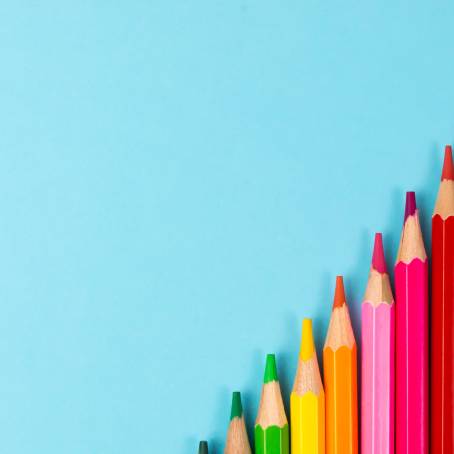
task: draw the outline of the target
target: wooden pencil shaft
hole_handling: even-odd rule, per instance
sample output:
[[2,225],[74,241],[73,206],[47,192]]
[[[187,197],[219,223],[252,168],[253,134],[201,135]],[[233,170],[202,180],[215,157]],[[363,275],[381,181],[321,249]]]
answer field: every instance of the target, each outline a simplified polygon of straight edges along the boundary
[[453,387],[454,373],[453,349],[454,341],[454,253],[454,216],[448,216],[445,220],[439,215],[435,215],[432,220],[432,295],[431,308],[432,312],[431,373],[431,452],[442,454],[454,453],[454,424],[453,413],[454,391]]
[[362,368],[361,439],[362,453],[394,454],[394,378],[395,370],[394,363],[395,355],[394,338],[395,308],[394,304],[382,303],[376,306],[364,301],[362,308]]

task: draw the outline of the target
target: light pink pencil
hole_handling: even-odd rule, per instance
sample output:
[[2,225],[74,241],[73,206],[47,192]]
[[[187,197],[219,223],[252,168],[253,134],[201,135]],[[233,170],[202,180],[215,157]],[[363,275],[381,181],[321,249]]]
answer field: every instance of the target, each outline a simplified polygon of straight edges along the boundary
[[395,314],[395,307],[385,261],[381,233],[376,233],[372,264],[362,308],[362,395],[361,408],[362,412],[361,439],[362,454],[394,454],[394,398],[395,350],[394,346]]
[[428,454],[428,439],[428,262],[424,246],[414,192],[409,192],[407,195],[404,224],[395,269],[396,303],[396,454]]

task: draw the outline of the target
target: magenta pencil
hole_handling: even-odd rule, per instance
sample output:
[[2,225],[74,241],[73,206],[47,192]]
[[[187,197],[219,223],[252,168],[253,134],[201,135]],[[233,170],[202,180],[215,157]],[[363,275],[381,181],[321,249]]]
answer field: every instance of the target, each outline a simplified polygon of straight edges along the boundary
[[428,439],[428,262],[424,246],[414,192],[407,193],[404,223],[395,269],[396,309],[396,454],[428,454]]
[[395,307],[389,277],[387,273],[381,233],[376,233],[371,268],[366,291],[362,307],[362,357],[361,446],[363,454],[394,454],[394,399],[395,355]]

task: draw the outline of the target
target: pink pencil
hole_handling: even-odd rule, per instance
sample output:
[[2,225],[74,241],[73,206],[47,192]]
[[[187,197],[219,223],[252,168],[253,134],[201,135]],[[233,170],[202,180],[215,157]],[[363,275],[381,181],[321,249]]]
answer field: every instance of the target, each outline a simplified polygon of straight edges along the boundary
[[362,308],[362,406],[361,445],[363,454],[394,454],[394,411],[395,337],[395,307],[389,277],[387,273],[381,233],[376,233],[371,269]]
[[407,192],[404,224],[395,269],[396,305],[396,446],[396,454],[428,454],[428,290],[428,262],[424,246],[414,192]]

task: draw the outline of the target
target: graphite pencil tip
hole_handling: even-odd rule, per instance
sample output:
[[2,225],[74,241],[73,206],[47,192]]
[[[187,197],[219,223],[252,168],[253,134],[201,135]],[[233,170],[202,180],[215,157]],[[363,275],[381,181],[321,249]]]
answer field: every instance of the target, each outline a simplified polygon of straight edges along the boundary
[[386,265],[383,246],[382,233],[375,233],[374,251],[373,249],[372,265],[373,269],[382,274],[386,273]]
[[264,383],[268,383],[274,381],[278,381],[277,367],[276,364],[275,355],[273,354],[267,354],[266,360],[266,364],[264,378]]
[[408,217],[414,215],[416,211],[417,207],[416,206],[416,199],[415,192],[411,191],[410,191],[406,193],[406,201],[405,210],[404,223],[405,223]]
[[208,445],[207,441],[200,441],[199,446],[198,454],[208,454]]
[[315,349],[313,336],[312,325],[312,319],[304,319],[302,325],[302,333],[300,351],[300,359],[306,361],[312,358]]
[[235,391],[232,396],[232,400],[231,415],[230,420],[231,420],[237,417],[237,418],[241,418],[243,414],[243,411],[241,399],[241,393],[237,391]]
[[337,276],[336,279],[335,295],[334,296],[333,309],[341,307],[346,301],[344,286],[343,281],[343,277],[341,276]]
[[444,162],[443,167],[442,173],[441,180],[454,180],[454,168],[452,154],[452,149],[451,145],[446,145],[445,150]]

